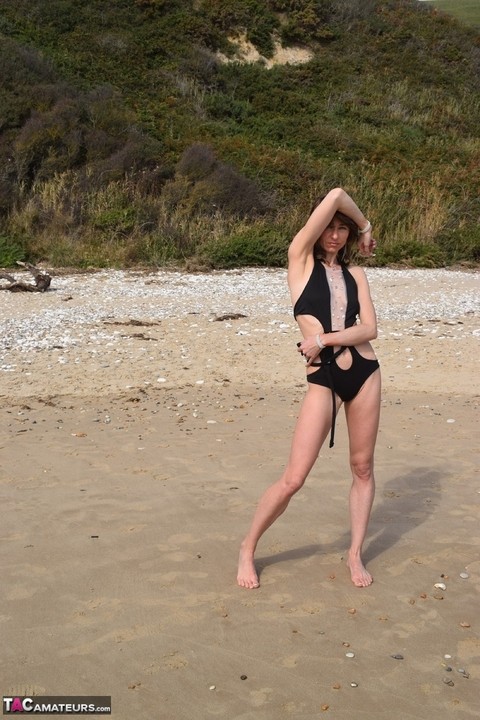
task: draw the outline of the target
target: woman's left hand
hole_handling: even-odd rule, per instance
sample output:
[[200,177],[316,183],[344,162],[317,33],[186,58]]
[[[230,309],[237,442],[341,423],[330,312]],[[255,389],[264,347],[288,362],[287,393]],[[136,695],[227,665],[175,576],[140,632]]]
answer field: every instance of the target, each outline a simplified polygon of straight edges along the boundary
[[368,231],[367,233],[360,235],[358,242],[358,249],[360,254],[364,257],[369,257],[373,256],[377,245],[377,241],[372,237],[371,231]]

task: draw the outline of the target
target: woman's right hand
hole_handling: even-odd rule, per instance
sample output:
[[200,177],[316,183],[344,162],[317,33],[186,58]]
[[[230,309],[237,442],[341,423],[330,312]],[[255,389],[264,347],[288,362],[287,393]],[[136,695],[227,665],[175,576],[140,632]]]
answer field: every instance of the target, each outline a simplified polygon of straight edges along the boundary
[[320,353],[320,349],[318,345],[316,340],[316,336],[310,336],[305,338],[299,343],[297,343],[297,350],[305,359],[306,365],[309,366],[313,363]]

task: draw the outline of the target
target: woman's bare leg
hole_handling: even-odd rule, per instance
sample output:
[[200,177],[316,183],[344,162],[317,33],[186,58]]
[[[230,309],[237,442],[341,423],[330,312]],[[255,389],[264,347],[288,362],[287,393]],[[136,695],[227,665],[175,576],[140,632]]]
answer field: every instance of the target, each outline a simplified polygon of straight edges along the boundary
[[332,398],[330,390],[321,386],[309,384],[295,428],[289,459],[285,470],[280,479],[268,488],[260,499],[249,531],[242,543],[240,552],[237,581],[240,586],[251,589],[259,587],[259,582],[254,563],[254,554],[259,539],[272,524],[286,509],[292,496],[302,487],[308,474],[316,461],[321,447],[330,429],[332,409]]
[[351,527],[351,543],[348,556],[348,561],[352,582],[359,587],[366,587],[373,582],[372,576],[366,569],[362,560],[362,547],[366,534],[375,492],[374,467],[374,452],[379,422],[381,381],[378,369],[367,380],[358,395],[350,402],[345,404],[345,408],[350,444],[350,462],[353,480],[349,500]]

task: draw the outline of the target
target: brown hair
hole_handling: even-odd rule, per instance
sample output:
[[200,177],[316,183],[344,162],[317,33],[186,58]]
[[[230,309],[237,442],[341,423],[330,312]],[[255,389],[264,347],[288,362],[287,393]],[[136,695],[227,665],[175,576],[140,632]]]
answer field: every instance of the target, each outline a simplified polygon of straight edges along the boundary
[[[350,217],[337,210],[332,219],[336,218],[339,220],[349,228],[349,234],[345,245],[341,252],[341,257],[336,258],[342,264],[347,265],[351,262],[352,251],[354,246],[358,240],[359,236],[359,227]],[[313,251],[316,258],[324,259],[325,253],[322,247],[321,247],[318,239],[314,246]],[[314,203],[310,211],[310,216],[323,200],[325,196],[322,196]]]

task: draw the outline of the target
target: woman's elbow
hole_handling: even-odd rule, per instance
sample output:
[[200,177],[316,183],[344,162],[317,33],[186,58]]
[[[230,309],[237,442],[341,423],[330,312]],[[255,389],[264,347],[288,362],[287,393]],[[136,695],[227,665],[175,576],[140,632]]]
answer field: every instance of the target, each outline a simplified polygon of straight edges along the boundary
[[364,322],[363,324],[364,337],[365,341],[370,341],[376,339],[378,335],[377,324],[375,323],[368,323]]

